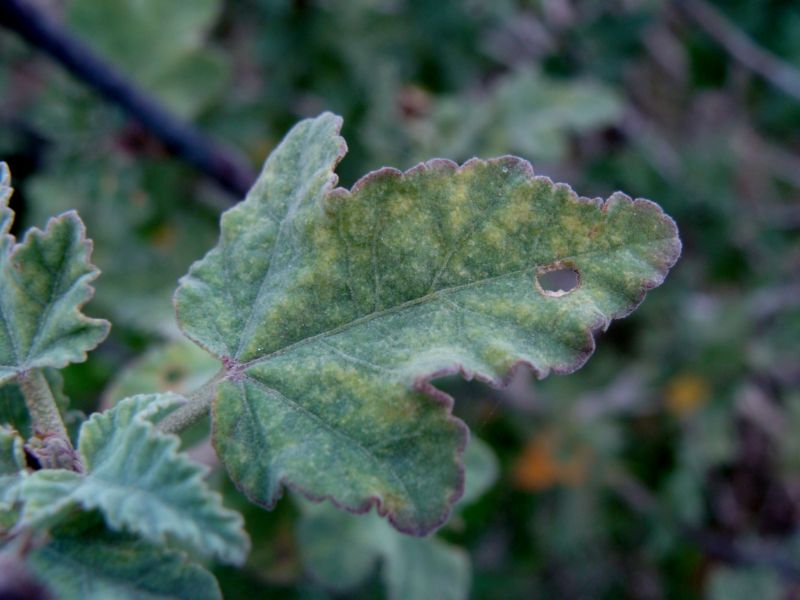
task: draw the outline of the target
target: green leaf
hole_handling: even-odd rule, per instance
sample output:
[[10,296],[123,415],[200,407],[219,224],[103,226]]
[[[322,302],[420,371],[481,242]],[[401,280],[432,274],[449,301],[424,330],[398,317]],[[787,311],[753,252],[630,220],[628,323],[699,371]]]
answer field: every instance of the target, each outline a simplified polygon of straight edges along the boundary
[[49,220],[45,232],[33,227],[19,245],[9,233],[14,213],[7,207],[10,196],[10,179],[7,167],[3,164],[0,182],[0,383],[10,380],[19,373],[33,368],[52,367],[61,368],[72,362],[81,362],[86,359],[86,352],[96,347],[106,336],[110,326],[107,321],[87,317],[79,311],[94,293],[89,283],[100,273],[89,261],[92,245],[86,238],[83,224],[76,213],[70,212]]
[[0,426],[0,531],[8,530],[15,524],[18,518],[20,490],[24,475],[25,461],[23,450],[23,440],[15,430],[4,426]]
[[25,462],[23,450],[23,440],[16,431],[8,427],[0,426],[0,490],[3,486],[3,478],[17,475],[25,466]]
[[533,69],[523,68],[501,77],[485,98],[476,99],[473,94],[457,97],[445,97],[437,101],[430,115],[410,125],[416,156],[442,155],[457,158],[467,158],[478,153],[491,154],[509,152],[519,153],[533,160],[553,162],[562,158],[569,149],[570,134],[598,128],[613,123],[621,116],[623,105],[617,94],[611,89],[596,81],[575,79],[559,80],[545,76]]
[[196,0],[189,2],[178,0],[117,0],[113,3],[102,0],[74,0],[69,3],[67,16],[70,26],[103,56],[118,65],[122,71],[155,94],[173,110],[186,117],[193,116],[221,91],[227,78],[227,64],[221,54],[211,49],[204,48],[208,32],[216,21],[221,8],[220,0]]
[[[466,441],[466,426],[451,415],[452,398],[430,385],[431,378],[454,371],[501,386],[517,365],[528,365],[540,376],[575,371],[594,351],[593,332],[635,309],[647,290],[659,285],[681,251],[675,224],[655,204],[616,193],[605,202],[578,197],[568,186],[534,176],[530,164],[516,157],[471,161],[460,167],[447,160],[432,160],[404,173],[388,168],[369,174],[349,190],[335,190],[334,167],[346,152],[338,117],[328,114],[297,124],[271,156],[247,200],[222,215],[220,244],[191,268],[175,295],[182,331],[221,360],[227,372],[218,385],[213,411],[215,447],[234,482],[250,499],[271,508],[287,485],[317,499],[327,498],[352,511],[365,511],[374,505],[401,531],[423,534],[442,524],[464,489],[460,456]],[[572,268],[581,276],[578,287],[569,293],[546,293],[538,282],[546,270]]]
[[[313,505],[301,502],[303,513],[298,526],[298,541],[302,560],[307,571],[326,588],[345,591],[360,585],[368,577],[379,560],[383,560],[383,575],[389,598],[394,599],[412,598],[427,599],[449,598],[462,599],[468,596],[470,577],[470,566],[468,557],[462,550],[433,537],[415,538],[397,532],[376,515],[354,516],[327,505]],[[472,437],[465,451],[465,494],[458,505],[462,506],[478,498],[497,478],[497,460],[490,448],[478,438]]]
[[715,568],[708,579],[705,597],[709,600],[746,600],[754,598],[761,600],[777,600],[786,596],[778,574],[771,570],[760,568],[742,568],[736,569],[725,567]]
[[298,538],[302,561],[309,572],[321,585],[336,591],[346,591],[360,585],[372,572],[379,560],[383,561],[382,573],[389,600],[412,598],[422,600],[462,600],[468,597],[470,578],[470,566],[468,557],[464,551],[434,537],[424,538],[411,537],[397,532],[375,513],[361,516],[347,514],[329,505],[317,505],[309,508],[299,524]]
[[476,500],[484,494],[496,481],[499,473],[499,467],[497,458],[489,446],[480,439],[472,435],[464,454],[465,480],[464,493],[459,502],[459,506],[463,506]]
[[[12,194],[10,170],[5,162],[0,162],[0,235],[4,235],[10,230],[14,215],[12,210],[8,206],[9,201]],[[0,249],[5,250],[8,239],[4,236],[0,242]]]
[[128,536],[111,533],[100,528],[83,531],[58,531],[47,545],[31,553],[27,561],[34,572],[56,592],[60,600],[202,600],[222,600],[216,580],[208,571],[198,565],[187,562],[180,554],[154,546]]
[[214,556],[225,562],[240,564],[244,561],[249,545],[240,514],[223,507],[219,494],[209,489],[204,480],[206,469],[178,452],[178,437],[156,431],[152,422],[182,402],[181,397],[172,394],[134,396],[125,400],[109,411],[93,415],[81,428],[79,450],[87,472],[82,474],[61,470],[40,470],[28,477],[23,486],[24,522],[41,526],[59,522],[76,504],[87,510],[97,508],[103,513],[110,528],[134,532],[155,543],[164,543],[172,538],[206,556]]

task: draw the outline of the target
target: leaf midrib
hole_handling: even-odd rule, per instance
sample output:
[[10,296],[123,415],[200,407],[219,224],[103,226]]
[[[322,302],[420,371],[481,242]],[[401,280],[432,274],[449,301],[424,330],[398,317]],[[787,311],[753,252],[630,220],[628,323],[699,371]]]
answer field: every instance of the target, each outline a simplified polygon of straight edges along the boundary
[[[246,334],[251,333],[255,325],[255,317],[267,286],[271,278],[276,256],[276,251],[280,246],[287,224],[291,224],[294,217],[309,195],[308,182],[300,182],[298,193],[287,207],[286,212],[278,226],[278,230],[270,251],[270,257],[267,269],[260,283],[252,306],[240,337],[235,356],[239,357],[246,342]],[[330,177],[333,173],[332,167],[326,166],[325,168],[316,170],[307,181],[313,181],[320,172],[327,171],[328,178],[319,193],[324,197],[330,187]],[[307,152],[310,144],[314,143],[313,136],[309,135],[315,129],[309,128],[305,133],[300,156]]]
[[[556,261],[564,261],[597,254],[610,254],[633,247],[645,245],[654,245],[664,241],[673,240],[675,236],[666,236],[632,243],[620,244],[612,248],[591,250],[567,256],[541,262],[525,268],[507,272],[500,275],[485,278],[457,286],[440,289],[389,308],[373,312],[334,328],[297,341],[262,356],[240,364],[238,371],[245,371],[250,368],[266,362],[324,338],[338,334],[349,329],[378,318],[396,313],[416,305],[422,304],[453,292],[486,284],[500,279],[534,271]],[[229,379],[235,374],[229,373],[225,379]]]

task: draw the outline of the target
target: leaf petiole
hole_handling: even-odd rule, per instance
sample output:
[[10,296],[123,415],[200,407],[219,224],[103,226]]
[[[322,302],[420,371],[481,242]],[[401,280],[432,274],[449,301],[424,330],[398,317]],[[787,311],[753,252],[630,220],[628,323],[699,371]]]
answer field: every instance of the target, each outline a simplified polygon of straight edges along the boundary
[[216,386],[226,373],[224,369],[193,392],[186,395],[186,403],[170,414],[156,425],[159,430],[166,433],[179,433],[193,424],[208,414],[216,394]]
[[49,385],[41,369],[31,369],[18,376],[18,383],[25,399],[32,423],[32,437],[26,445],[27,451],[36,458],[42,468],[61,468],[81,472],[82,468],[80,459],[72,444]]

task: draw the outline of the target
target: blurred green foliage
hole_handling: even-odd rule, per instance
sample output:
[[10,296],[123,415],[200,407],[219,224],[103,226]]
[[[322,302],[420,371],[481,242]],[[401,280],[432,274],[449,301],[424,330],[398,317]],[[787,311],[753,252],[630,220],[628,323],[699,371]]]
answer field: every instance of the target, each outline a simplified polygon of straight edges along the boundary
[[[52,3],[54,16],[184,118],[242,150],[258,165],[295,120],[328,109],[343,115],[351,150],[340,169],[343,185],[384,164],[404,169],[437,153],[456,160],[514,152],[532,160],[539,173],[570,182],[584,195],[604,196],[617,188],[658,202],[679,222],[685,253],[666,285],[652,294],[637,313],[600,336],[595,359],[577,374],[534,382],[524,375],[502,392],[452,379],[439,382],[460,400],[455,410],[499,455],[500,478],[487,494],[462,510],[436,536],[470,554],[473,598],[786,598],[800,594],[800,298],[800,103],[738,63],[699,23],[681,16],[673,3],[658,1],[503,0],[499,1],[351,0],[126,1],[74,0]],[[231,200],[159,146],[148,134],[23,43],[0,32],[0,154],[15,174],[14,208],[32,225],[66,208],[78,208],[95,243],[95,261],[103,270],[89,314],[114,320],[112,336],[88,361],[63,372],[72,406],[88,412],[123,389],[186,386],[198,358],[169,344],[175,335],[170,297],[180,275],[216,240],[216,217]],[[245,569],[217,568],[225,598],[326,598],[331,593],[304,569],[296,530],[304,516],[288,502],[265,514],[225,487],[228,503],[244,510],[255,549]],[[800,66],[800,7],[790,0],[717,3],[741,33],[795,67]],[[347,598],[377,598],[385,593],[377,570]]]

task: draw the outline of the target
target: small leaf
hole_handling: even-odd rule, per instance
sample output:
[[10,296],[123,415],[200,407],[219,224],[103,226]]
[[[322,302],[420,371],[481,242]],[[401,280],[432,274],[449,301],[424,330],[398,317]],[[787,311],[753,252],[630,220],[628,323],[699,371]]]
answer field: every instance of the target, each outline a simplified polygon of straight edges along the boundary
[[464,551],[434,537],[418,538],[398,533],[376,514],[357,516],[345,513],[329,505],[310,506],[299,525],[298,538],[302,560],[309,573],[326,588],[338,591],[346,591],[360,585],[370,574],[379,560],[383,561],[382,573],[389,600],[417,599],[422,600],[465,600],[468,596],[470,577],[469,559]]
[[497,458],[489,446],[480,439],[473,435],[464,453],[465,480],[464,493],[459,502],[459,507],[473,502],[482,496],[496,481],[499,473],[499,467]]
[[[327,505],[316,505],[300,502],[303,513],[298,526],[298,541],[305,568],[322,584],[330,589],[346,591],[360,585],[368,577],[379,560],[384,560],[383,573],[389,597],[393,599],[413,598],[426,599],[450,598],[459,599],[468,597],[470,578],[469,559],[462,550],[432,537],[421,539],[400,534],[375,515],[354,516]],[[465,467],[466,471],[465,494],[458,506],[463,506],[476,499],[497,479],[497,460],[492,451],[484,442],[473,436],[465,451]]]
[[25,468],[25,460],[23,450],[23,440],[15,430],[6,426],[0,426],[0,477],[4,477],[16,474]]
[[[337,180],[333,170],[346,151],[337,116],[328,114],[298,123],[274,152],[245,201],[222,215],[220,244],[190,268],[175,296],[182,331],[221,360],[228,372],[218,385],[213,414],[215,448],[235,483],[252,500],[271,508],[285,485],[360,513],[375,505],[400,531],[423,534],[442,524],[464,489],[460,457],[466,440],[466,426],[451,415],[452,398],[430,385],[432,377],[455,372],[502,386],[517,365],[528,365],[542,378],[551,372],[566,373],[581,367],[594,350],[593,333],[632,311],[650,288],[660,285],[681,251],[676,226],[655,204],[616,193],[605,202],[578,197],[568,186],[534,176],[530,164],[516,157],[471,161],[460,167],[447,160],[432,160],[403,173],[388,168],[369,174],[350,190],[332,190]],[[537,283],[540,275],[560,267],[577,272],[580,284],[567,294],[549,294]]]
[[16,519],[16,510],[15,505],[19,497],[19,493],[25,467],[25,460],[23,450],[23,441],[16,431],[4,426],[0,426],[0,530],[10,527]]
[[163,543],[172,538],[207,556],[215,556],[223,561],[238,564],[244,561],[249,545],[240,514],[223,507],[220,495],[209,489],[204,480],[205,469],[178,452],[178,437],[158,432],[150,422],[182,402],[181,398],[173,394],[135,396],[120,402],[114,409],[93,415],[81,428],[79,448],[87,473],[79,474],[63,470],[40,470],[28,477],[23,486],[25,505],[23,520],[28,524],[42,526],[58,522],[76,505],[102,511],[111,529],[135,532],[155,543]]
[[110,533],[100,528],[85,531],[57,531],[46,546],[31,553],[27,561],[34,572],[56,592],[60,600],[139,600],[143,599],[162,600],[222,600],[217,581],[210,573],[198,565],[187,562],[180,554],[154,546],[124,535]]
[[86,239],[83,224],[76,213],[68,212],[49,221],[45,231],[34,228],[28,231],[20,244],[9,233],[14,214],[8,207],[10,184],[7,167],[3,164],[0,182],[0,383],[7,381],[23,371],[34,368],[52,367],[61,368],[72,362],[82,362],[86,357],[86,352],[96,347],[107,335],[109,328],[107,321],[85,317],[79,310],[93,295],[93,289],[89,284],[100,272],[90,263],[91,241]]
[[562,80],[549,77],[532,68],[521,68],[500,77],[483,98],[477,100],[471,92],[460,96],[444,96],[436,100],[429,115],[410,124],[414,156],[444,155],[456,158],[467,158],[476,154],[519,153],[534,161],[551,162],[561,159],[568,152],[571,135],[609,125],[620,119],[623,107],[621,99],[613,89],[597,81],[578,79]]

